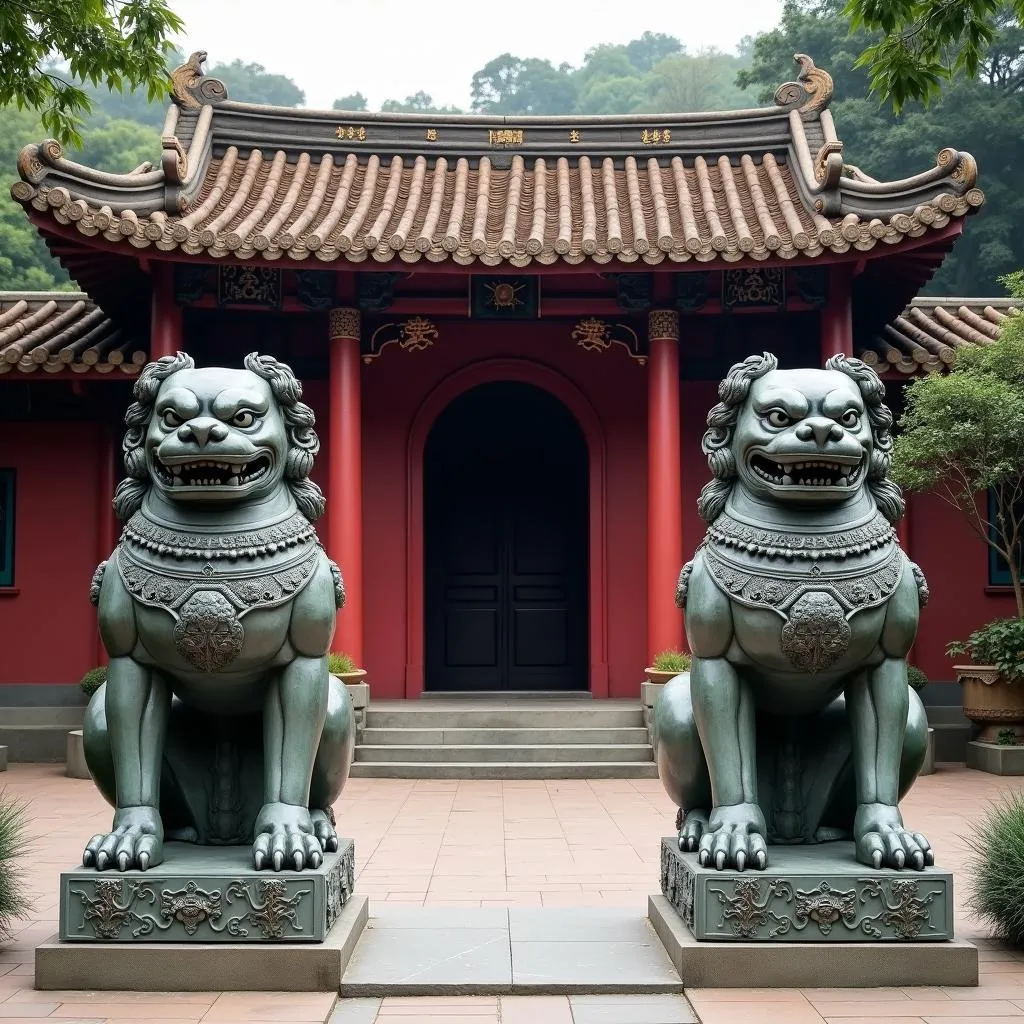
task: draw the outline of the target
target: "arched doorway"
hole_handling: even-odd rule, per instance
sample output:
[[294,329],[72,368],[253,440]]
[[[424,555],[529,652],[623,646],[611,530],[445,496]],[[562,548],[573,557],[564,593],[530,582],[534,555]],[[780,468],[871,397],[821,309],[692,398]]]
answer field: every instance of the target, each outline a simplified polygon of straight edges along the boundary
[[580,690],[588,687],[587,654],[588,451],[585,439],[572,413],[554,396],[531,384],[498,380],[474,387],[455,398],[434,422],[424,449],[425,637],[425,682],[427,690]]

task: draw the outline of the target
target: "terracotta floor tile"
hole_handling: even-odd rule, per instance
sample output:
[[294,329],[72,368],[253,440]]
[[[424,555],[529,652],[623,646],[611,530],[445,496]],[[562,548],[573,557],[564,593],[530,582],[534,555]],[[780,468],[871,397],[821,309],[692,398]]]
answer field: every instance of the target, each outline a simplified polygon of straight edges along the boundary
[[[881,1000],[870,1003],[869,1015],[884,1018],[892,1018],[906,1013],[909,1005],[912,1014],[927,1018],[941,1018],[963,1016],[965,1012],[964,1002],[947,999],[940,1000],[911,1000],[907,999],[887,1001]],[[1024,1016],[1024,1011],[1008,1000],[973,1000],[970,1005],[970,1014],[978,1018]],[[836,1019],[865,1016],[867,1003],[863,1001],[816,1002],[817,1010],[824,1016]]]
[[501,1024],[573,1024],[573,1014],[568,998],[564,996],[502,996],[501,1001]]

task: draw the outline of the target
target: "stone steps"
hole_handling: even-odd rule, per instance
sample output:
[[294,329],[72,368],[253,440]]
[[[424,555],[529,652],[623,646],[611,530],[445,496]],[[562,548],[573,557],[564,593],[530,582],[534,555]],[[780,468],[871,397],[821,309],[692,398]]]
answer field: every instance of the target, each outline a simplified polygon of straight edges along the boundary
[[366,726],[356,747],[352,777],[435,779],[509,779],[656,778],[657,772],[639,701],[594,701],[473,695],[473,699],[460,698],[402,702],[371,702],[367,710]]
[[649,744],[620,744],[606,745],[584,744],[559,745],[553,744],[497,744],[483,744],[463,745],[376,745],[360,744],[356,752],[356,762],[432,761],[437,762],[493,762],[497,761],[528,762],[552,761],[557,762],[584,761],[623,762],[653,761],[653,753]]

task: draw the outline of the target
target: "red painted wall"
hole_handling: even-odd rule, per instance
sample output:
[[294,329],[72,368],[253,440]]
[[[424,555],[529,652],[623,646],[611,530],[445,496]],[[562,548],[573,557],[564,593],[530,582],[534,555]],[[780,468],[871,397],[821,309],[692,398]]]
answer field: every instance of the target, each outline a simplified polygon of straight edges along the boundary
[[96,662],[96,618],[88,599],[89,582],[97,563],[98,474],[101,445],[99,427],[90,424],[0,423],[0,467],[16,469],[15,595],[0,595],[0,685],[12,683],[76,683]]

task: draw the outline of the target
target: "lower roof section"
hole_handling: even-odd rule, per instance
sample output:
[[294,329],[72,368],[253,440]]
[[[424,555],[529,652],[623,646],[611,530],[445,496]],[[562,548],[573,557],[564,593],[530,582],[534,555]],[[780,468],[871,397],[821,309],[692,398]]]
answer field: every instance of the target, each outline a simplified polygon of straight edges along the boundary
[[147,361],[147,345],[123,332],[85,293],[57,291],[53,292],[0,292],[0,375],[17,372],[31,374],[137,374]]
[[[56,291],[52,292],[0,292],[0,376],[22,374],[56,375],[83,374],[118,378],[137,375],[148,359],[148,340],[117,324],[83,292]],[[1024,302],[1005,298],[953,298],[920,296],[856,352],[857,356],[882,374],[919,375],[946,370],[955,363],[957,351],[966,346],[991,344],[1008,318],[1024,312]]]

